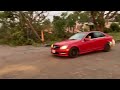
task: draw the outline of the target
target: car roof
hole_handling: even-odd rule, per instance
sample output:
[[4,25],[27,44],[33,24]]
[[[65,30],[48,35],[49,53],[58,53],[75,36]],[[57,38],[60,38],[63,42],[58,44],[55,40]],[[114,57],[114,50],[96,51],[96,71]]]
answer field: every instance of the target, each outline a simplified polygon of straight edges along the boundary
[[94,32],[102,32],[100,31],[88,31],[84,32],[78,32],[81,33],[86,33],[86,34]]

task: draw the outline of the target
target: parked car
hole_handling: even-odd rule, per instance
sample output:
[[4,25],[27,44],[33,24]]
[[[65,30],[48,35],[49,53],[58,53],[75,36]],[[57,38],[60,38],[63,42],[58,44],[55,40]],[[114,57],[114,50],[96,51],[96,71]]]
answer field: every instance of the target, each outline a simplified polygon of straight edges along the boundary
[[55,43],[51,45],[51,52],[53,55],[62,56],[76,57],[80,54],[82,54],[95,51],[102,50],[106,52],[110,51],[113,46],[115,46],[115,41],[112,36],[109,35],[105,33],[98,31],[91,31],[87,32],[81,32],[76,34],[72,36],[67,40]]

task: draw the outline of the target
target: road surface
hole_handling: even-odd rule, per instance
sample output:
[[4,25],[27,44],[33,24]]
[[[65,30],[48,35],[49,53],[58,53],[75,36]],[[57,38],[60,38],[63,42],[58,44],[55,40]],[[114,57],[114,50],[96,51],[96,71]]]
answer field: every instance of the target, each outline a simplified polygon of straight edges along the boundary
[[52,56],[50,52],[50,47],[42,47],[24,46],[14,47],[4,46],[0,46],[0,79],[120,79],[120,44],[116,44],[116,46],[109,52],[96,52],[83,55],[80,56],[76,58],[72,58],[60,57]]

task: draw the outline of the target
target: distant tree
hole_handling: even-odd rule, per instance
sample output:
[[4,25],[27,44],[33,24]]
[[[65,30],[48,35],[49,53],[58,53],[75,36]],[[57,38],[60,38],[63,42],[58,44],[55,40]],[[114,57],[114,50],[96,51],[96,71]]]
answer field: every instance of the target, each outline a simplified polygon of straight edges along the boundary
[[59,16],[54,16],[53,19],[53,28],[56,35],[56,36],[61,37],[63,37],[65,34],[65,27],[66,23],[65,19]]
[[119,22],[120,24],[120,14],[117,14],[114,19],[113,21],[115,22]]
[[50,19],[45,19],[43,23],[42,22],[43,29],[47,29],[51,28],[51,24]]
[[78,21],[80,23],[88,22],[89,18],[89,13],[87,11],[81,12],[83,11],[74,11],[73,13],[69,14],[66,20],[67,22],[67,27],[69,27],[71,31],[71,28],[73,28],[73,34],[74,32],[74,26],[76,25],[76,21]]
[[[8,33],[8,35],[7,35],[8,38],[11,38],[11,40],[14,40],[14,39],[16,40],[15,42],[20,43],[21,40],[19,40],[19,39],[22,39],[24,41],[23,43],[25,42],[26,39],[29,39],[28,36],[30,37],[31,34],[29,34],[30,31],[32,33],[37,36],[36,36],[41,41],[40,35],[39,35],[39,32],[38,33],[39,29],[42,29],[40,28],[42,23],[43,23],[44,20],[45,20],[46,16],[44,13],[46,13],[46,11],[3,11],[3,12],[0,12],[0,22],[2,24],[2,27],[1,30],[7,34]],[[18,39],[15,39],[16,37],[18,37]],[[31,38],[33,38],[34,39],[32,35]],[[12,39],[13,37],[14,39]],[[21,35],[18,35],[21,34]],[[32,32],[31,31],[32,31]],[[18,33],[19,32],[19,33]],[[29,34],[29,35],[28,34]],[[27,37],[27,38],[26,37]],[[25,39],[26,38],[26,39]],[[18,42],[19,41],[19,42]]]
[[87,11],[82,12],[80,11],[81,12],[76,11],[72,14],[75,14],[76,20],[80,21],[78,22],[84,22],[82,23],[87,22],[89,21],[89,12]]
[[105,21],[107,21],[115,17],[118,11],[108,11],[107,13],[104,11],[90,11],[90,12],[92,19],[93,24],[94,23],[96,30],[101,31],[103,31],[105,23]]

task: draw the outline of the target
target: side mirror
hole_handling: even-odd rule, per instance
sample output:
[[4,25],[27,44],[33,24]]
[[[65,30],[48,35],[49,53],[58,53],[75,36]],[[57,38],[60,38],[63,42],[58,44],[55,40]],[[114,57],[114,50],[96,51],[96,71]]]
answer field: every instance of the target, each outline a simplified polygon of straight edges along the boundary
[[90,41],[90,39],[88,38],[83,39],[86,41]]

